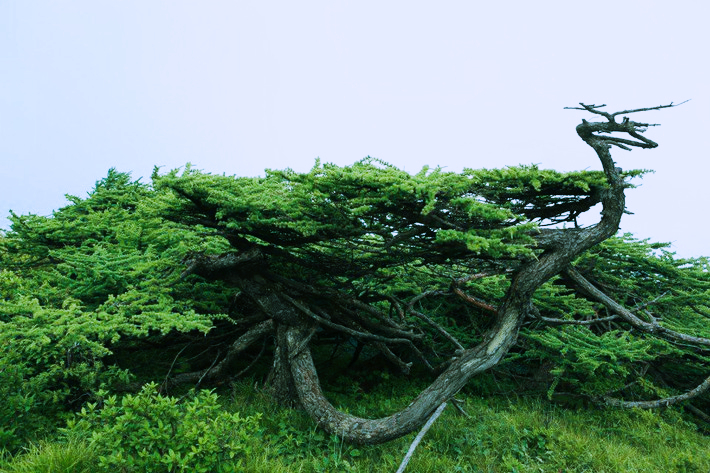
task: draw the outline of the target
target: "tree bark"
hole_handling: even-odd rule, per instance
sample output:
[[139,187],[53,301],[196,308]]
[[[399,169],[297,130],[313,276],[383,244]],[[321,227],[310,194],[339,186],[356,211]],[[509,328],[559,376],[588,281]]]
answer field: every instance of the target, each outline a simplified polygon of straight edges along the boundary
[[275,354],[274,355],[273,365],[266,382],[267,388],[276,403],[281,406],[291,408],[299,406],[299,398],[291,371],[291,363],[289,359],[289,346],[287,342],[287,336],[289,327],[284,325],[279,325],[277,329]]

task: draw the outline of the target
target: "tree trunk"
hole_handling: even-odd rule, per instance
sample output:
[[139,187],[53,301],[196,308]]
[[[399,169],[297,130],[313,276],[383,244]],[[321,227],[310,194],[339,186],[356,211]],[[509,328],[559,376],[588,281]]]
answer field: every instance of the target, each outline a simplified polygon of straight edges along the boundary
[[[435,381],[401,411],[381,419],[364,419],[341,412],[334,408],[323,394],[307,341],[307,330],[305,326],[289,326],[286,332],[291,371],[300,402],[312,418],[329,433],[339,435],[344,441],[360,444],[378,444],[397,438],[419,429],[439,406],[451,398],[475,375],[497,364],[516,341],[520,326],[532,307],[532,298],[536,290],[548,280],[568,267],[579,254],[617,233],[625,207],[624,182],[609,152],[612,143],[618,145],[619,139],[593,133],[625,132],[642,141],[621,140],[622,146],[655,147],[656,144],[638,135],[637,129],[647,125],[631,122],[626,119],[620,124],[614,121],[614,115],[605,114],[609,123],[590,123],[585,120],[577,128],[578,135],[594,149],[601,161],[609,187],[601,190],[602,218],[598,224],[584,229],[563,230],[553,237],[545,234],[545,250],[538,259],[527,262],[515,274],[503,302],[498,311],[496,323],[484,336],[483,341],[476,347],[463,351]],[[591,112],[595,107],[584,107]]]
[[276,338],[276,346],[274,356],[273,365],[266,382],[269,391],[274,400],[278,405],[289,408],[299,407],[299,398],[291,371],[291,365],[289,359],[289,349],[287,341],[287,333],[289,329],[286,325],[279,325],[277,329]]

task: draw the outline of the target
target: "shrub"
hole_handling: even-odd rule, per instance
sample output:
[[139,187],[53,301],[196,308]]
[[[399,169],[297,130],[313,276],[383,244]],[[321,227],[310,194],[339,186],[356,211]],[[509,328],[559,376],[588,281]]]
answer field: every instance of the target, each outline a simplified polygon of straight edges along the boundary
[[260,414],[243,418],[237,413],[228,413],[218,404],[217,395],[209,391],[201,391],[182,403],[178,398],[163,396],[158,393],[156,383],[147,384],[138,395],[127,395],[119,400],[116,396],[106,397],[101,408],[96,404],[90,404],[81,410],[77,417],[69,421],[65,433],[69,436],[89,436],[99,456],[99,467],[106,471],[117,472],[149,471],[154,472],[220,472],[235,471],[254,448],[261,433],[259,425]]

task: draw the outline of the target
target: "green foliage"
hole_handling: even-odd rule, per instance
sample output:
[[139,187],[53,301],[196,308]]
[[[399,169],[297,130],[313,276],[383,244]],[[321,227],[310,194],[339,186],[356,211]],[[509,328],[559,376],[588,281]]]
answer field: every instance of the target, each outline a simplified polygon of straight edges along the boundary
[[0,239],[0,367],[0,379],[10,401],[0,408],[2,445],[12,451],[39,430],[38,425],[48,428],[61,418],[65,411],[77,408],[92,398],[99,388],[127,382],[129,370],[105,362],[115,353],[141,339],[174,332],[209,331],[213,320],[221,317],[214,305],[226,298],[218,286],[193,294],[194,284],[179,280],[179,262],[187,252],[201,245],[190,246],[188,235],[178,230],[171,231],[170,224],[153,217],[146,217],[140,209],[152,191],[148,186],[130,180],[128,175],[111,170],[86,199],[68,196],[72,204],[55,212],[51,218],[35,216],[13,216],[13,230]]
[[[457,348],[433,326],[395,308],[424,293],[432,293],[413,304],[467,347],[477,343],[492,321],[491,311],[453,295],[452,286],[494,308],[510,286],[510,274],[524,262],[541,254],[532,237],[538,226],[570,222],[597,203],[605,182],[602,172],[560,173],[529,166],[450,173],[434,167],[412,175],[371,157],[346,167],[317,163],[310,172],[268,171],[265,177],[245,178],[206,174],[190,168],[154,176],[150,185],[112,169],[85,198],[67,196],[70,204],[47,217],[12,215],[12,230],[0,235],[0,400],[0,445],[12,453],[53,428],[104,390],[115,392],[134,379],[163,381],[167,374],[209,367],[259,311],[233,283],[185,273],[188,262],[258,247],[268,259],[269,271],[327,294],[338,290],[345,300],[359,300],[423,335],[421,352],[434,365],[448,363]],[[621,320],[578,326],[552,324],[532,318],[526,321],[523,338],[494,376],[531,379],[547,369],[544,387],[528,382],[526,390],[550,390],[564,382],[587,398],[613,393],[618,397],[671,395],[694,387],[706,374],[709,359],[704,352],[639,333]],[[710,275],[707,259],[677,259],[661,245],[626,236],[610,240],[580,256],[575,265],[598,287],[645,319],[684,333],[710,338]],[[565,321],[589,320],[608,315],[602,306],[579,293],[572,282],[560,276],[540,288],[534,299],[540,316]],[[274,434],[316,452],[323,470],[345,468],[354,463],[353,450],[305,425],[296,427],[284,419]],[[334,396],[340,408],[364,415],[384,415],[412,401],[410,391],[368,406],[364,395],[353,400],[345,395],[365,391],[368,382],[341,383]],[[343,371],[353,353],[352,340],[322,328],[312,338],[327,354],[318,361],[326,377]],[[508,450],[512,463],[543,455],[537,430],[524,427],[516,451]],[[139,397],[168,411],[184,406],[146,392]],[[377,365],[370,375],[390,375],[366,343],[364,351]],[[422,360],[397,346],[394,353],[408,363]],[[295,455],[295,448],[282,452],[285,440],[272,448],[282,456]],[[316,305],[325,314],[331,309],[321,298]],[[174,466],[187,457],[182,453],[167,462]],[[699,407],[709,406],[707,395],[696,400]],[[625,177],[641,176],[642,171],[631,171]],[[140,434],[130,441],[141,446]],[[473,274],[487,275],[462,281]],[[99,420],[101,409],[91,413]]]
[[581,392],[592,395],[600,395],[621,389],[627,381],[627,377],[633,374],[633,365],[647,362],[677,351],[669,347],[667,343],[653,338],[649,339],[636,337],[632,333],[613,330],[597,335],[588,327],[580,326],[566,326],[562,328],[549,327],[539,332],[528,331],[524,336],[540,344],[535,348],[527,351],[526,356],[531,357],[539,356],[543,360],[553,361],[555,366],[550,373],[556,377],[581,387]]
[[47,420],[32,410],[36,407],[35,393],[42,390],[32,389],[32,386],[28,386],[23,377],[24,366],[13,364],[3,356],[0,360],[0,399],[4,399],[0,406],[0,450],[15,450],[21,445],[23,440],[30,438],[43,427]]
[[[515,471],[527,473],[646,472],[650,473],[685,472],[707,472],[710,468],[710,441],[674,411],[654,412],[634,410],[580,410],[566,409],[537,398],[469,395],[461,394],[462,407],[471,418],[466,418],[451,407],[447,408],[417,448],[407,471],[432,472],[508,473]],[[245,454],[241,465],[233,470],[256,473],[395,471],[416,434],[382,445],[354,448],[315,429],[304,412],[275,408],[268,395],[253,390],[253,382],[246,380],[237,384],[231,393],[232,401],[225,406],[227,412],[239,411],[244,419],[263,413],[260,423],[262,433],[252,438],[257,447]],[[92,441],[91,430],[80,439],[72,438],[37,444],[21,455],[0,463],[0,471],[17,473],[99,471],[99,453]],[[420,383],[376,375],[381,380],[363,393],[361,389],[347,396],[358,396],[358,411],[364,414],[379,414],[387,402],[394,409],[411,401],[411,393],[421,388]],[[352,405],[343,395],[329,390],[328,397]],[[374,378],[350,379],[362,387]],[[107,418],[109,427],[97,426],[98,430],[108,428],[116,421]],[[222,467],[229,472],[229,462]],[[329,387],[339,388],[335,382]]]
[[119,400],[116,396],[110,396],[103,400],[101,409],[96,403],[88,404],[75,419],[69,421],[65,433],[71,438],[90,437],[92,445],[98,455],[99,468],[103,471],[207,472],[237,471],[245,458],[258,446],[259,428],[259,414],[243,418],[237,413],[228,413],[222,410],[214,393],[203,391],[182,402],[177,398],[158,395],[156,384],[147,384],[138,395],[127,395]]
[[268,171],[265,178],[241,178],[204,174],[189,168],[179,176],[177,170],[163,176],[154,175],[157,189],[171,189],[175,196],[166,194],[160,198],[166,218],[188,225],[210,222],[248,241],[291,248],[291,255],[300,256],[303,266],[324,265],[332,275],[356,275],[371,264],[378,268],[397,266],[417,260],[428,261],[444,258],[479,258],[486,259],[532,257],[530,229],[534,227],[533,220],[555,218],[570,220],[597,202],[593,191],[603,186],[603,174],[596,172],[559,173],[530,166],[512,167],[500,170],[467,170],[461,174],[445,172],[439,168],[427,169],[412,175],[375,159],[368,158],[347,167],[318,163],[309,173],[299,174],[292,171]]
[[[584,325],[542,326],[534,324],[522,334],[530,343],[523,357],[531,361],[537,359],[548,366],[553,379],[547,394],[552,395],[560,381],[593,397],[620,391],[623,387],[630,396],[666,397],[696,386],[707,374],[707,359],[696,348],[673,343],[633,329],[617,320],[604,323]],[[627,234],[620,237],[610,239],[580,256],[576,264],[597,287],[645,320],[652,317],[662,325],[678,332],[706,337],[710,336],[710,277],[707,258],[677,259],[665,249],[668,245],[638,240]],[[609,315],[600,304],[591,301],[572,291],[573,286],[562,277],[545,284],[536,295],[536,303],[541,315],[567,321],[592,319]],[[663,369],[662,381],[649,374],[649,367]],[[669,389],[669,384],[681,387]]]

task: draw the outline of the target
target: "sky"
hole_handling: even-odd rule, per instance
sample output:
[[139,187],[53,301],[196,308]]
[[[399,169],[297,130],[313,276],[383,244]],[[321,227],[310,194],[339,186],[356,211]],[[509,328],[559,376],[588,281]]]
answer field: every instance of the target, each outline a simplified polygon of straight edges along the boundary
[[0,228],[9,228],[8,213],[47,215],[66,204],[65,194],[85,196],[112,166],[148,183],[154,165],[165,171],[190,164],[207,172],[244,176],[263,175],[265,168],[308,171],[318,158],[344,166],[371,155],[415,174],[426,165],[451,171],[533,164],[562,171],[601,168],[595,153],[575,134],[575,126],[590,114],[563,108],[580,103],[607,104],[608,112],[692,100],[676,108],[633,115],[631,119],[663,124],[645,133],[660,145],[655,150],[613,151],[614,158],[623,169],[655,169],[627,192],[628,211],[620,228],[641,238],[673,243],[670,249],[682,257],[709,256],[707,204],[710,200],[710,156],[702,137],[710,130],[709,2],[653,0],[541,1],[274,1],[86,1],[0,0]]

